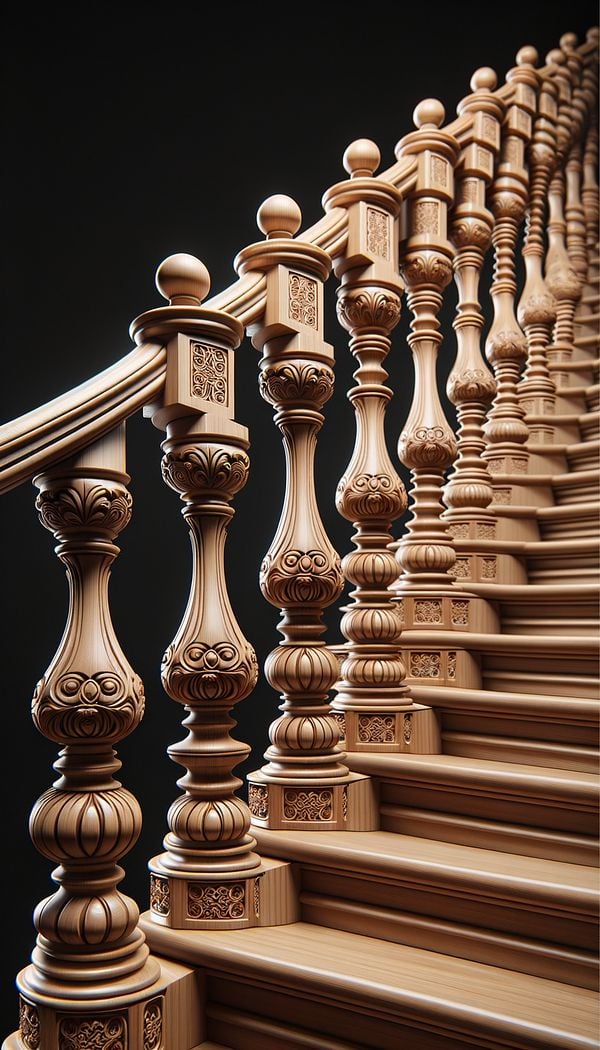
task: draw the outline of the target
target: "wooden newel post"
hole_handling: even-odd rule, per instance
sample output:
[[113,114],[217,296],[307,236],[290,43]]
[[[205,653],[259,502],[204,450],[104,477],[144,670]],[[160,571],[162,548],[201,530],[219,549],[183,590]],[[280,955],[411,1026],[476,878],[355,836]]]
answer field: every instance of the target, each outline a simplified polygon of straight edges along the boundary
[[[465,143],[457,170],[457,202],[451,213],[450,235],[455,245],[454,269],[459,298],[457,315],[453,323],[457,337],[458,353],[447,383],[448,398],[458,408],[458,457],[445,489],[444,499],[449,509],[444,516],[449,524],[449,532],[457,539],[479,540],[495,538],[496,518],[488,510],[493,494],[488,466],[482,456],[485,446],[483,431],[487,410],[494,397],[496,384],[481,355],[480,336],[484,321],[479,301],[479,280],[486,252],[491,242],[493,216],[486,206],[486,188],[493,176],[494,159],[500,145],[500,122],[504,108],[493,93],[497,79],[494,70],[484,67],[475,73],[471,81],[472,94],[460,102],[458,114],[472,113],[472,129]],[[478,553],[468,553],[469,578],[475,580],[490,579],[490,558]]]
[[118,862],[135,844],[141,828],[141,811],[135,798],[114,778],[121,765],[112,747],[136,728],[144,713],[144,686],[122,652],[111,622],[107,588],[112,564],[119,550],[114,541],[130,520],[132,504],[125,467],[125,424],[71,460],[35,479],[39,494],[35,503],[42,523],[57,539],[56,553],[65,567],[69,588],[69,614],[60,647],[34,694],[32,712],[36,728],[63,748],[55,767],[60,777],[33,808],[29,825],[33,842],[42,854],[58,866],[52,874],[60,889],[37,906],[33,920],[39,933],[31,964],[16,979],[21,994],[20,1037],[11,1037],[4,1046],[32,1050],[66,1050],[95,1046],[142,1046],[144,1026],[149,1015],[163,1016],[158,963],[151,958],[138,922],[138,905],[117,890],[124,873]]
[[[168,432],[163,445],[162,475],[165,482],[180,495],[192,547],[192,577],[187,607],[175,638],[163,657],[161,675],[166,694],[186,707],[186,739],[167,748],[170,757],[187,771],[177,784],[184,792],[169,808],[165,852],[150,861],[150,914],[154,923],[177,928],[240,928],[293,919],[286,896],[289,865],[262,862],[254,850],[257,841],[249,834],[250,816],[247,804],[235,794],[242,782],[232,771],[250,752],[249,746],[230,737],[232,707],[250,694],[256,684],[258,669],[255,653],[239,627],[228,596],[224,564],[227,527],[234,512],[229,503],[248,480],[248,431],[234,420],[234,352],[243,337],[243,327],[235,317],[200,305],[210,286],[208,271],[197,258],[176,254],[160,265],[155,282],[170,305],[145,313],[133,323],[132,334],[138,339],[167,339],[167,372],[162,403],[151,408],[153,422]],[[275,880],[283,891],[275,912],[271,900]]]
[[261,567],[260,583],[264,596],[283,613],[279,628],[284,640],[269,656],[264,669],[269,682],[282,696],[282,716],[271,725],[266,767],[248,776],[250,806],[255,824],[268,828],[339,829],[366,829],[376,825],[370,779],[349,773],[338,745],[339,727],[329,711],[328,694],[339,675],[339,663],[323,640],[322,610],[338,598],[344,585],[340,561],[329,541],[319,515],[314,486],[314,460],[318,432],[323,420],[321,409],[333,392],[333,349],[323,338],[323,283],[332,269],[329,256],[317,246],[292,239],[301,222],[300,208],[289,197],[277,196],[268,199],[258,211],[258,225],[268,239],[243,249],[234,263],[241,274],[255,269],[267,274],[267,301],[263,319],[252,330],[253,345],[264,352],[260,365],[260,393],[275,408],[275,422],[282,434],[286,463],[286,484],[282,514],[274,539]]
[[381,159],[378,147],[364,138],[351,144],[344,155],[344,165],[351,178],[328,189],[323,200],[326,209],[345,207],[348,215],[348,239],[346,251],[334,264],[340,280],[337,309],[339,321],[351,333],[350,349],[357,361],[356,384],[348,394],[356,415],[356,439],[351,459],[339,484],[336,496],[337,510],[356,527],[353,543],[357,549],[342,560],[345,577],[357,588],[351,592],[352,604],[345,609],[340,628],[349,642],[341,667],[341,677],[332,709],[349,750],[384,751],[438,751],[439,734],[432,710],[413,703],[405,681],[406,671],[399,644],[402,627],[399,609],[388,588],[397,578],[397,562],[390,547],[392,522],[406,510],[407,500],[404,486],[393,466],[387,450],[384,427],[385,413],[393,392],[385,385],[384,363],[391,346],[390,336],[400,317],[402,285],[398,271],[398,220],[401,198],[394,186],[373,177]]

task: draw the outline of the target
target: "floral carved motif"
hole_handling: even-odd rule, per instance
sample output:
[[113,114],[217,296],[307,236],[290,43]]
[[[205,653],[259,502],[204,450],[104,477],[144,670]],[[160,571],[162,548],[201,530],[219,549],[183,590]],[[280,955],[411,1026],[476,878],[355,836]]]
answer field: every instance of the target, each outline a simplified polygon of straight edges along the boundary
[[458,247],[466,247],[472,245],[486,251],[491,239],[491,230],[489,226],[470,218],[452,223],[452,239]]
[[150,879],[150,907],[152,911],[164,916],[168,915],[170,910],[170,893],[168,880],[157,875],[151,874]]
[[386,213],[371,207],[367,207],[366,217],[367,219],[367,250],[375,255],[385,259],[390,259],[390,253],[389,218]]
[[438,678],[440,674],[441,653],[437,652],[410,652],[410,676],[417,678]]
[[254,650],[248,643],[242,652],[234,643],[226,641],[209,644],[198,640],[190,643],[180,652],[170,645],[163,657],[161,668],[161,676],[168,693],[180,700],[237,700],[249,694],[254,687],[258,677],[258,664]]
[[317,407],[321,406],[332,396],[334,385],[334,376],[331,368],[313,363],[293,362],[295,363],[283,363],[263,368],[259,376],[259,390],[264,399],[277,406],[297,402],[307,402]]
[[456,626],[466,626],[469,622],[469,602],[464,600],[452,600],[451,605],[451,616],[452,624]]
[[416,233],[426,233],[437,234],[439,231],[439,220],[440,208],[437,202],[427,201],[421,201],[414,204],[412,211],[411,234]]
[[244,917],[246,908],[245,891],[245,885],[241,882],[220,885],[213,883],[189,883],[188,888],[187,913],[190,918],[221,920],[239,919]]
[[[480,538],[495,538],[495,524],[477,523],[476,529],[477,537]],[[491,462],[487,465],[491,467]]]
[[132,509],[132,498],[126,488],[116,483],[112,485],[101,484],[91,479],[79,479],[76,484],[61,488],[47,488],[40,492],[35,502],[41,523],[50,531],[54,532],[59,538],[72,532],[80,532],[82,528],[105,533],[109,536],[116,536],[130,521]]
[[447,387],[448,396],[452,402],[471,400],[480,400],[486,402],[493,400],[496,389],[496,383],[494,378],[488,370],[483,368],[474,368],[465,370],[459,373],[451,372]]
[[444,288],[450,281],[452,277],[452,267],[448,259],[444,256],[431,251],[408,257],[404,263],[402,269],[406,282],[411,288],[430,283],[440,289]]
[[243,450],[235,449],[229,450],[217,445],[184,445],[172,447],[164,456],[161,463],[163,480],[174,490],[181,493],[189,492],[200,493],[204,491],[219,492],[227,499],[231,498],[245,485],[249,470],[249,458]]
[[44,677],[37,684],[32,700],[32,716],[35,724],[44,735],[60,742],[66,740],[99,739],[116,742],[132,731],[139,722],[143,714],[145,701],[143,684],[139,676],[124,667],[119,669],[100,671],[91,675],[77,669],[66,671],[55,679],[53,674],[47,681]]
[[456,524],[449,524],[448,529],[449,534],[455,538],[468,538],[469,534],[469,528],[468,524],[462,523]]
[[490,558],[482,558],[481,563],[481,575],[482,579],[494,579],[496,576],[496,560],[495,556]]
[[343,476],[338,485],[336,495],[336,507],[354,520],[371,517],[395,519],[407,508],[407,496],[403,485],[398,477],[382,473],[376,474],[362,473],[348,479]]
[[520,224],[524,218],[525,212],[525,202],[521,197],[511,193],[502,193],[493,195],[491,206],[496,219],[509,218]]
[[457,578],[469,579],[471,577],[470,562],[469,558],[457,558],[453,566],[448,570],[449,574]]
[[345,290],[342,285],[337,303],[337,314],[341,324],[349,331],[359,330],[363,328],[380,328],[387,332],[391,331],[399,322],[401,310],[401,306],[399,297],[390,292],[362,289]]
[[58,1045],[60,1050],[127,1050],[128,1044],[126,1019],[122,1016],[111,1015],[111,1016],[76,1018],[64,1018],[60,1021]]
[[221,405],[226,404],[228,399],[228,359],[226,350],[200,343],[191,343],[191,394],[209,402]]
[[318,286],[316,281],[303,275],[291,272],[288,278],[288,311],[290,319],[312,328],[317,328],[317,318]]
[[144,1008],[143,1025],[143,1050],[159,1050],[162,1046],[163,1024],[163,998],[159,997],[146,1004]]
[[270,555],[266,556],[261,566],[260,575],[260,584],[264,594],[272,603],[281,607],[316,603],[324,605],[330,604],[339,594],[343,585],[343,579],[340,559],[335,553],[318,550],[289,550],[274,558]]
[[284,789],[284,815],[286,820],[294,820],[303,822],[331,820],[333,815],[333,796],[331,790],[317,790]]
[[415,600],[415,608],[414,623],[442,623],[442,603],[438,600]]
[[493,502],[502,505],[510,505],[512,498],[512,492],[510,488],[493,488]]
[[346,723],[345,714],[342,712],[331,711],[330,715],[338,725],[341,740],[345,739],[346,735]]
[[412,740],[413,718],[412,714],[406,713],[403,717],[403,741],[406,746],[410,746]]
[[250,783],[248,787],[248,801],[250,812],[259,819],[267,819],[269,812],[269,796],[267,787]]
[[376,743],[392,743],[395,739],[395,719],[393,716],[379,715],[359,715],[358,724],[358,738],[361,742]]
[[447,466],[454,460],[456,453],[456,442],[452,433],[441,426],[428,427],[423,426],[415,428],[412,432],[403,431],[400,437],[398,447],[400,457],[404,463],[412,468],[424,468],[428,467],[443,468]]
[[448,652],[447,661],[447,671],[449,679],[454,679],[456,675],[456,652]]
[[253,894],[254,912],[256,918],[260,917],[260,878],[256,878],[254,882]]
[[21,1039],[27,1050],[39,1050],[40,1044],[40,1022],[37,1008],[22,997],[19,998],[19,1026]]
[[433,181],[438,187],[443,189],[447,188],[448,182],[448,164],[444,159],[433,156],[431,159],[431,176]]

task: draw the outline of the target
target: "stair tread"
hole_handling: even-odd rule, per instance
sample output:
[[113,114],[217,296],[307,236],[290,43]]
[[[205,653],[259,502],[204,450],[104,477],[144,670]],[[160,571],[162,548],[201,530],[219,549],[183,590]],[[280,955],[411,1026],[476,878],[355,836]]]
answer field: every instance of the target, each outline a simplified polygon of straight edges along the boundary
[[524,899],[551,903],[553,908],[590,912],[597,911],[598,870],[588,866],[519,855],[423,837],[417,837],[385,831],[354,832],[350,831],[270,831],[254,828],[262,854],[292,860],[304,860],[331,868],[373,873],[377,875],[398,876],[414,878],[421,884],[452,886],[454,891],[475,892],[504,899]]
[[473,710],[482,707],[511,712],[515,710],[528,715],[543,711],[551,713],[553,717],[567,719],[576,723],[582,722],[598,725],[600,717],[600,701],[593,698],[553,695],[540,695],[529,693],[510,692],[486,689],[472,689],[465,687],[447,687],[441,692],[438,686],[431,686],[419,683],[410,687],[414,700],[435,706],[462,707]]
[[410,773],[413,779],[418,774],[431,779],[483,783],[493,790],[500,791],[504,794],[514,794],[533,789],[540,795],[550,799],[568,796],[574,800],[597,804],[599,783],[598,777],[594,774],[555,768],[459,757],[442,754],[434,755],[420,755],[385,753],[347,752],[347,762],[353,770],[400,779]]
[[598,514],[598,506],[596,501],[583,501],[575,504],[562,504],[553,506],[537,508],[536,516],[542,519],[559,517],[582,517],[593,514],[597,520]]
[[300,988],[306,993],[353,1003],[355,1010],[365,1004],[390,1015],[433,1021],[453,1031],[484,1033],[517,1041],[510,1045],[527,1046],[566,1048],[594,1048],[598,1017],[597,993],[552,981],[378,939],[300,922],[282,926],[229,931],[203,931],[173,930],[153,924],[145,913],[140,920],[152,950],[210,969],[223,969],[232,974],[268,981],[271,985]]
[[417,646],[443,646],[492,654],[528,651],[533,655],[550,651],[556,654],[557,650],[594,657],[599,651],[600,641],[597,637],[553,634],[489,634],[447,629],[435,630],[411,629],[404,629],[402,637],[403,648],[413,648]]

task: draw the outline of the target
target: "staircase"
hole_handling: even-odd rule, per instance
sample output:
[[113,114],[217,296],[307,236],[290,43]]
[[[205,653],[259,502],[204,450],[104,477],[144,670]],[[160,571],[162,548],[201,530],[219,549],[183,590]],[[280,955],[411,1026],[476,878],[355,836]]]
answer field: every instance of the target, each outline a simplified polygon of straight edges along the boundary
[[203,974],[208,1037],[236,1050],[312,1048],[393,1050],[406,1044],[419,1050],[459,1050],[464,1047],[578,1048],[598,1046],[598,817],[597,584],[598,514],[590,498],[598,491],[598,409],[594,404],[598,343],[598,254],[577,317],[577,353],[571,379],[560,387],[556,409],[571,438],[552,447],[559,466],[549,479],[553,504],[537,510],[540,538],[524,545],[529,584],[519,587],[469,586],[498,603],[502,649],[480,641],[484,689],[413,686],[415,700],[434,707],[441,721],[442,755],[348,753],[350,769],[374,777],[379,787],[381,830],[368,832],[301,832],[256,830],[261,855],[293,862],[298,882],[301,921],[278,927],[221,933],[163,930],[142,919],[152,950],[198,968]]
[[[137,348],[110,370],[0,431],[0,484],[5,490],[36,475],[38,513],[67,569],[71,603],[65,635],[32,700],[35,726],[61,746],[57,780],[34,807],[30,827],[34,844],[54,865],[59,890],[36,909],[38,938],[30,966],[19,974],[20,1029],[3,1042],[3,1050],[459,1050],[591,1050],[598,1045],[598,744],[599,360],[600,280],[594,114],[596,32],[581,46],[567,33],[539,71],[534,48],[522,48],[501,90],[491,69],[478,69],[451,125],[436,99],[421,102],[392,169],[376,177],[380,151],[370,140],[356,140],[343,156],[348,177],[324,194],[325,219],[302,237],[299,207],[289,197],[271,196],[258,211],[263,238],[238,253],[238,283],[206,304],[210,275],[194,256],[173,255],[158,267],[157,286],[169,305],[144,312],[130,327]],[[125,465],[125,418],[140,406],[165,435],[162,469],[165,482],[180,495],[192,542],[193,574],[184,618],[161,663],[164,690],[185,708],[187,737],[169,747],[169,756],[186,771],[168,815],[164,852],[150,860],[150,910],[140,916],[136,903],[118,891],[121,860],[139,835],[141,814],[134,798],[117,780],[114,746],[138,725],[144,709],[143,685],[120,649],[110,618],[108,576],[132,508]],[[233,771],[251,749],[229,735],[232,706],[252,693],[258,674],[256,655],[239,627],[227,591],[224,550],[232,500],[247,480],[249,433],[234,419],[234,358],[246,329],[260,352],[260,390],[284,439],[286,476],[281,520],[261,569],[262,593],[281,614],[281,642],[266,659],[265,678],[283,700],[262,768],[248,775],[248,805]],[[353,550],[341,564],[319,515],[312,468],[323,406],[333,392],[333,348],[323,337],[323,287],[333,266],[338,278],[338,315],[358,364],[350,397],[356,416],[356,445],[335,497],[338,512],[355,526]],[[390,525],[406,509],[406,492],[387,451],[383,421],[390,394],[383,366],[406,289],[416,392],[397,447],[411,474],[412,520],[394,543]],[[457,283],[456,358],[446,389],[459,417],[455,439],[436,390],[439,312],[451,276]],[[483,362],[478,284],[490,243],[495,253],[492,322]],[[322,611],[340,598],[345,578],[354,587],[340,623],[345,643],[323,642]],[[526,206],[525,279],[517,325],[515,251]]]

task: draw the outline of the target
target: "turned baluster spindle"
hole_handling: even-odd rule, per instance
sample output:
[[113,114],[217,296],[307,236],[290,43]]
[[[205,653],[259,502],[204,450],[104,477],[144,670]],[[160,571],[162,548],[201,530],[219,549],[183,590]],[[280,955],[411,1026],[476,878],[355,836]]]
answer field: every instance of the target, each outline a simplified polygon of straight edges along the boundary
[[[566,241],[567,227],[565,219],[565,202],[566,188],[565,167],[577,129],[576,113],[571,103],[571,80],[563,51],[553,50],[546,56],[558,90],[559,102],[556,126],[556,167],[550,183],[548,201],[548,247],[545,266],[545,278],[547,286],[555,299],[556,317],[552,342],[547,351],[548,360],[560,362],[569,359],[573,352],[574,324],[575,309],[581,296],[582,286],[569,258]],[[563,377],[555,372],[554,376],[557,386]]]
[[583,59],[577,50],[577,37],[570,32],[561,36],[560,45],[565,54],[570,75],[572,91],[570,116],[572,121],[571,143],[566,168],[566,192],[565,203],[566,241],[570,262],[581,283],[586,280],[588,264],[585,217],[581,192],[582,184],[584,133],[588,112],[588,106],[583,78]]
[[424,722],[432,723],[431,711],[413,703],[405,681],[406,671],[399,644],[402,626],[398,604],[392,601],[389,588],[397,576],[397,562],[391,549],[391,524],[407,507],[405,488],[393,466],[386,446],[384,422],[392,392],[385,384],[388,375],[383,366],[391,346],[391,333],[399,320],[402,287],[398,271],[398,241],[397,220],[401,198],[393,186],[373,177],[381,158],[376,144],[364,139],[353,142],[344,155],[344,165],[351,178],[330,188],[324,196],[325,208],[347,208],[348,240],[346,251],[336,262],[336,274],[341,278],[337,305],[338,319],[351,336],[349,347],[357,362],[356,384],[347,394],[355,411],[356,437],[351,459],[339,484],[336,496],[337,510],[355,526],[354,550],[342,561],[345,577],[355,586],[340,625],[348,643],[332,708],[350,750],[419,750],[431,747],[431,724],[426,742]]
[[250,813],[247,804],[235,794],[242,782],[232,771],[250,752],[249,746],[231,737],[233,707],[253,690],[258,672],[255,653],[238,624],[228,596],[224,559],[228,525],[234,512],[230,502],[246,483],[249,469],[247,429],[234,420],[234,352],[243,337],[243,327],[235,317],[201,305],[211,285],[207,269],[200,261],[189,255],[174,255],[159,266],[155,283],[170,305],[147,312],[133,323],[132,333],[138,340],[161,337],[167,344],[167,370],[162,404],[154,407],[152,422],[168,431],[163,446],[162,472],[165,483],[179,494],[191,541],[192,575],[188,601],[180,627],[162,659],[161,676],[166,694],[186,707],[186,738],[168,748],[169,757],[186,771],[178,783],[183,792],[169,808],[165,852],[151,860],[151,917],[156,923],[177,928],[236,928],[256,924],[254,901],[256,881],[262,873],[255,840],[249,833]]
[[497,80],[494,70],[483,68],[476,72],[471,81],[472,94],[459,104],[458,114],[472,113],[472,129],[465,143],[457,171],[457,202],[451,214],[450,236],[455,245],[454,270],[458,293],[458,310],[453,324],[457,337],[458,353],[447,383],[448,397],[457,408],[458,422],[458,456],[446,487],[444,499],[449,509],[446,515],[451,535],[473,539],[494,537],[496,518],[486,510],[494,497],[486,460],[481,457],[485,447],[483,428],[488,408],[497,390],[494,379],[481,356],[480,335],[484,320],[479,301],[479,282],[486,252],[491,242],[493,216],[485,205],[486,185],[492,180],[495,156],[500,144],[500,120],[505,109],[493,93]]
[[554,413],[556,389],[548,368],[547,349],[556,317],[556,303],[544,279],[542,269],[545,251],[544,235],[548,189],[556,161],[556,148],[557,86],[551,76],[543,76],[541,80],[537,115],[528,152],[530,175],[530,189],[523,257],[525,262],[526,278],[518,309],[519,322],[526,334],[528,345],[527,367],[519,385],[520,403],[527,414],[535,418],[529,421],[530,435],[542,440],[552,435],[550,428],[535,417]]
[[114,778],[121,765],[113,746],[134,730],[144,714],[143,684],[122,652],[111,621],[107,587],[113,562],[119,551],[114,541],[130,520],[132,503],[125,471],[125,424],[78,455],[34,479],[39,492],[36,503],[40,521],[57,539],[56,553],[65,567],[69,588],[69,610],[65,632],[55,657],[36,688],[32,706],[33,721],[40,732],[63,748],[54,767],[60,777],[33,808],[30,821],[31,838],[40,852],[57,866],[52,876],[60,888],[36,907],[34,919],[38,934],[31,965],[19,975],[23,1046],[30,1048],[32,1024],[39,1034],[38,1046],[84,1045],[83,1034],[95,1025],[98,1032],[141,1046],[141,1021],[132,1003],[141,1003],[159,976],[159,965],[151,958],[138,922],[138,905],[117,889],[125,873],[118,863],[137,841],[141,827],[141,811],[133,795]]
[[533,47],[524,47],[517,53],[516,66],[507,73],[507,82],[515,85],[513,101],[508,105],[503,123],[501,152],[490,196],[490,204],[495,220],[492,236],[494,252],[494,275],[490,291],[494,310],[494,319],[486,341],[486,356],[493,368],[498,389],[485,428],[487,447],[484,454],[492,474],[526,473],[528,457],[526,445],[529,434],[517,393],[519,377],[527,356],[527,341],[517,321],[515,310],[515,299],[517,290],[515,253],[519,232],[525,216],[528,193],[528,173],[525,162],[525,150],[531,136],[533,115],[536,109],[536,96],[539,80],[534,68],[539,56]]
[[595,44],[595,48],[586,57],[583,74],[583,84],[588,110],[588,118],[583,157],[583,174],[582,197],[586,228],[586,243],[589,257],[593,258],[598,242],[599,208],[598,161],[598,145],[599,141],[598,126],[598,28],[594,27],[587,35],[588,42]]
[[301,213],[294,201],[280,194],[265,201],[258,213],[258,224],[267,239],[242,250],[235,261],[240,274],[255,270],[267,273],[267,298],[264,316],[252,331],[253,344],[262,351],[259,382],[261,394],[275,409],[274,420],[282,435],[286,465],[285,496],[277,532],[260,569],[260,585],[265,598],[283,612],[278,628],[284,639],[266,660],[265,673],[270,685],[282,695],[282,716],[272,724],[266,766],[248,776],[250,805],[255,823],[267,827],[334,828],[351,826],[356,792],[370,792],[369,781],[350,773],[343,762],[344,756],[338,745],[339,727],[329,710],[328,695],[339,675],[338,661],[323,640],[322,610],[338,598],[344,585],[340,561],[327,536],[318,510],[314,482],[314,460],[318,434],[323,421],[322,408],[333,392],[333,348],[323,339],[323,283],[332,269],[329,257],[321,248],[293,238],[300,225]]
[[445,289],[452,277],[452,248],[447,238],[447,208],[453,197],[453,169],[459,149],[456,139],[440,129],[445,111],[439,101],[430,99],[419,104],[413,113],[417,130],[401,140],[396,149],[397,156],[417,155],[419,162],[417,187],[409,199],[405,236],[401,246],[401,270],[407,290],[407,301],[412,314],[411,332],[408,338],[414,361],[415,381],[413,402],[398,444],[399,458],[412,472],[412,514],[407,533],[398,546],[397,557],[403,573],[398,582],[399,587],[439,588],[454,583],[450,572],[456,557],[442,514],[441,499],[445,472],[456,456],[456,440],[444,414],[437,391],[436,360],[442,337],[438,317]]

